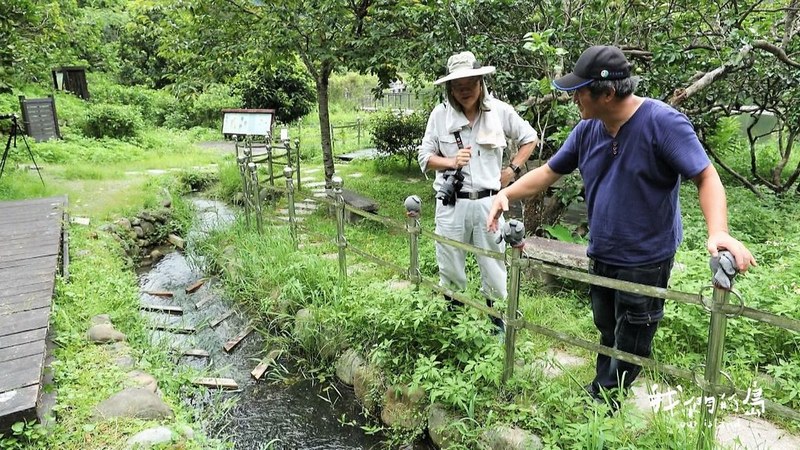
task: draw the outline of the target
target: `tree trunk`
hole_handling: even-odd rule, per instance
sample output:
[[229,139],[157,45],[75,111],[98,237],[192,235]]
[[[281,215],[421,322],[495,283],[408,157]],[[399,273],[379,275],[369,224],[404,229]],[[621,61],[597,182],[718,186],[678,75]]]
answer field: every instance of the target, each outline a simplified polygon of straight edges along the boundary
[[331,189],[331,179],[335,172],[334,162],[331,144],[331,135],[328,92],[330,71],[324,68],[320,71],[316,81],[317,95],[322,149],[325,177],[325,184],[327,189]]
[[557,198],[551,198],[547,200],[544,193],[540,193],[535,196],[527,198],[523,201],[525,210],[524,221],[525,229],[528,234],[536,235],[541,227],[555,224],[560,216],[566,208]]

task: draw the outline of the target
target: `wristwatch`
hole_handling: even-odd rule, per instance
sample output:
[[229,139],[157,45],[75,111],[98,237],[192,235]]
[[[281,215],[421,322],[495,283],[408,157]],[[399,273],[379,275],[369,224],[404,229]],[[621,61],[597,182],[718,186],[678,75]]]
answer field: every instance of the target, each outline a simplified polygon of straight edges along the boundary
[[509,168],[511,168],[515,175],[516,176],[518,176],[519,175],[521,171],[521,167],[513,163],[510,163]]

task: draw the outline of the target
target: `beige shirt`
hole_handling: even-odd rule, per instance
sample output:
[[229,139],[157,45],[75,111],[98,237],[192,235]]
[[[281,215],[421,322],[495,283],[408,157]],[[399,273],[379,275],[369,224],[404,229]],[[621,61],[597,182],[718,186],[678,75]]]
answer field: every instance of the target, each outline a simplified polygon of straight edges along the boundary
[[[462,168],[462,173],[465,177],[462,192],[471,192],[489,189],[500,190],[500,178],[504,151],[507,146],[507,139],[515,143],[517,147],[536,140],[538,136],[532,126],[520,117],[511,105],[489,96],[484,104],[488,105],[489,109],[482,109],[471,128],[465,114],[445,103],[438,105],[430,114],[426,129],[418,155],[418,161],[422,170],[426,171],[429,158],[434,154],[449,158],[457,156],[458,148],[454,132],[459,131],[464,147],[472,146],[472,154],[469,164]],[[444,182],[443,171],[437,171],[433,186],[437,192]]]

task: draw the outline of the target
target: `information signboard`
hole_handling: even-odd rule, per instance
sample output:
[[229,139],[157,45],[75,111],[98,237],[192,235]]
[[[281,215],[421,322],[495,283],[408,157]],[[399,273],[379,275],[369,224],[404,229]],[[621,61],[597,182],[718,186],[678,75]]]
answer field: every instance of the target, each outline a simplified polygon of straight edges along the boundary
[[61,139],[54,97],[50,96],[46,98],[26,99],[25,96],[19,96],[19,100],[21,109],[24,129],[26,134],[38,142],[45,141],[52,139]]
[[272,136],[272,132],[273,118],[275,111],[268,109],[227,109],[222,110],[223,116],[223,123],[222,132],[227,138],[232,135],[243,136]]

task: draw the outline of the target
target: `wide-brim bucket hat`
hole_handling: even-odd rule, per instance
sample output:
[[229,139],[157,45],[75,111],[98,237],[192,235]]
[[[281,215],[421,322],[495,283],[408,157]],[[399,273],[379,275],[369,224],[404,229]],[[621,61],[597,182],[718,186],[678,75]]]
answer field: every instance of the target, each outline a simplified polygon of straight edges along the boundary
[[495,72],[495,66],[482,66],[477,60],[474,54],[468,51],[464,51],[450,56],[447,62],[447,75],[436,80],[433,85],[438,85],[455,79],[487,75]]

